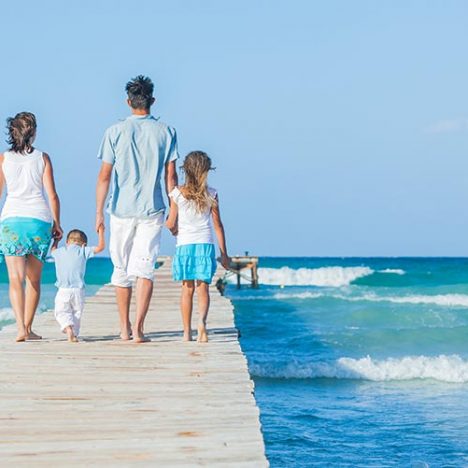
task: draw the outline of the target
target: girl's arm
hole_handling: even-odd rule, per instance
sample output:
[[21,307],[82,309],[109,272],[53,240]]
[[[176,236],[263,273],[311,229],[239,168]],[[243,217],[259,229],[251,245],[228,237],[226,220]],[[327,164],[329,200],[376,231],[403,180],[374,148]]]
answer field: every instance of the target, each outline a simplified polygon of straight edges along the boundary
[[170,197],[170,209],[168,217],[166,221],[166,227],[170,230],[173,235],[177,235],[178,230],[177,221],[178,213],[178,209],[177,205],[174,200]]
[[54,238],[54,241],[51,247],[51,252],[55,251],[58,248],[59,240],[60,239]]
[[60,224],[60,201],[56,191],[52,164],[49,156],[45,153],[42,155],[44,156],[45,168],[43,178],[43,183],[49,200],[50,208],[52,212],[53,220],[53,238],[60,240],[63,236],[63,231]]
[[94,253],[97,254],[101,252],[105,249],[105,229],[103,224],[101,224],[98,229],[98,246],[94,247]]
[[218,242],[219,247],[221,254],[221,264],[225,269],[229,269],[230,263],[230,259],[227,252],[225,233],[223,224],[221,220],[219,205],[219,200],[216,195],[217,204],[212,209],[212,213],[213,225],[214,229]]

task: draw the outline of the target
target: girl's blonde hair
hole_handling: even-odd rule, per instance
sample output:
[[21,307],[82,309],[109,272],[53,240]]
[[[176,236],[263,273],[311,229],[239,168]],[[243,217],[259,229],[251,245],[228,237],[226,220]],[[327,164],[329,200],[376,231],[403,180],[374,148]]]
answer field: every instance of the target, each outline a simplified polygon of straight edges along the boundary
[[182,168],[185,174],[185,183],[183,187],[183,194],[186,199],[193,201],[198,212],[202,212],[216,205],[216,199],[209,193],[207,184],[208,172],[213,169],[211,160],[205,152],[199,151],[191,151],[186,157],[182,166]]

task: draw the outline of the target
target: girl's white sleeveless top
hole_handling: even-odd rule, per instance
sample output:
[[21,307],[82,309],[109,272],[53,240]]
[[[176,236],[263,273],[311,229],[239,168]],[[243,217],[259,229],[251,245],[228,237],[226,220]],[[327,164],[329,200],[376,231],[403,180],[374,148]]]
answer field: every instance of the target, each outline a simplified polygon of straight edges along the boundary
[[47,222],[51,222],[52,218],[50,209],[44,195],[43,178],[45,166],[44,156],[42,152],[34,149],[32,153],[23,154],[10,151],[5,152],[2,168],[6,184],[7,192],[6,200],[0,216],[0,220],[13,217],[25,217],[38,219]]
[[[185,199],[178,187],[176,187],[168,194],[178,206],[178,223],[177,246],[190,244],[209,243],[213,243],[213,239],[211,223],[211,207],[201,213],[197,211],[193,202]],[[216,197],[216,190],[209,187],[208,190],[212,197]]]

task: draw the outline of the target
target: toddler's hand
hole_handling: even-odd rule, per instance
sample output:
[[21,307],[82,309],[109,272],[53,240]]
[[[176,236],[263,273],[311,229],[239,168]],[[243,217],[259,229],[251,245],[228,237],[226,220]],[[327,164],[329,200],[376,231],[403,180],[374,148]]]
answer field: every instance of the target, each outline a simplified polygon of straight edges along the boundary
[[105,229],[104,217],[103,215],[98,213],[97,215],[96,213],[96,222],[95,226],[96,232],[99,232],[100,228]]

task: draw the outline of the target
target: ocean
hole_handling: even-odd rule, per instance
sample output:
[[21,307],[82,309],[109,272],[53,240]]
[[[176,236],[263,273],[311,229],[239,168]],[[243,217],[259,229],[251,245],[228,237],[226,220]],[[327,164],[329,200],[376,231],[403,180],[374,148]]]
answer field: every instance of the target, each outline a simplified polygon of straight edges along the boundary
[[[247,357],[251,375],[255,382],[255,395],[260,411],[268,458],[272,467],[468,467],[468,258],[260,258],[260,288],[253,289],[246,285],[239,291],[230,283],[225,294],[234,302],[236,323],[241,333],[241,345]],[[91,259],[87,273],[88,295],[110,278],[111,266],[108,259]],[[0,326],[13,322],[8,303],[5,267],[0,265]],[[41,310],[51,307],[55,291],[53,265],[46,263]]]

